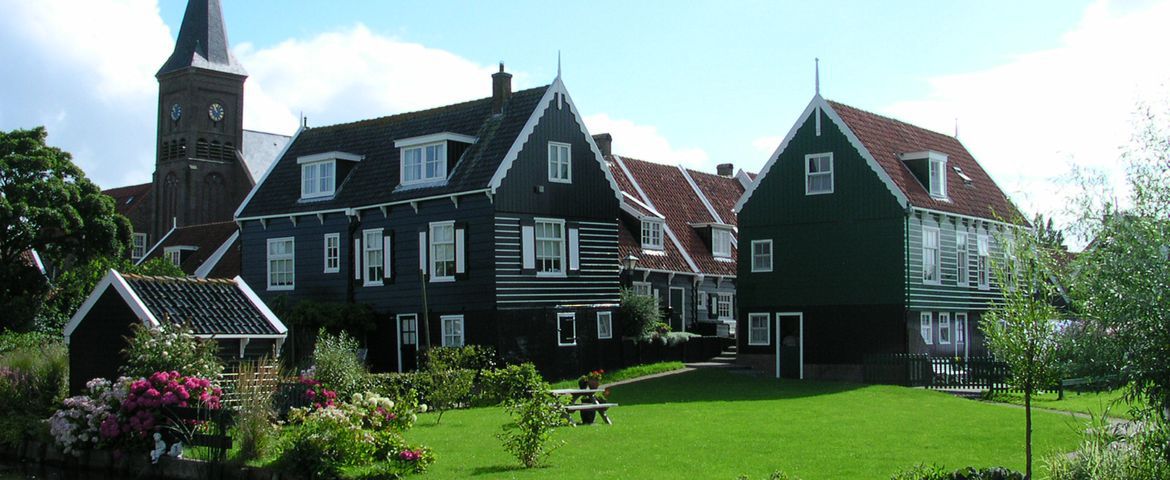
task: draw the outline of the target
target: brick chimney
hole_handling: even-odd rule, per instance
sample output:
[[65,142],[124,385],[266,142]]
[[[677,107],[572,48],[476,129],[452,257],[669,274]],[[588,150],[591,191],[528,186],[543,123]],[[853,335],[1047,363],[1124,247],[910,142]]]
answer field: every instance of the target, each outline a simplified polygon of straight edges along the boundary
[[593,135],[592,138],[603,156],[610,156],[612,152],[612,136],[606,132],[601,134]]
[[732,177],[734,174],[734,164],[730,163],[717,164],[716,168],[718,176],[728,177]]
[[512,75],[504,71],[504,63],[500,62],[498,72],[492,75],[493,84],[492,99],[493,113],[497,114],[502,113],[504,105],[510,97],[512,93],[511,84]]

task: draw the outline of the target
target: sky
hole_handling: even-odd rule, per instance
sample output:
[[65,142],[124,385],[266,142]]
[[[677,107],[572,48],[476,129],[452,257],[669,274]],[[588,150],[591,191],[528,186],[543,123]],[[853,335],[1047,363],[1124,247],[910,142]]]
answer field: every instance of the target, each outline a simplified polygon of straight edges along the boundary
[[[1170,43],[1170,2],[1061,0],[952,2],[629,1],[555,2],[221,0],[233,51],[246,70],[245,128],[291,135],[303,114],[311,127],[346,122],[490,96],[491,73],[504,61],[517,89],[547,84],[556,77],[559,54],[563,79],[592,133],[612,133],[615,154],[709,171],[719,162],[758,172],[814,93],[814,58],[820,58],[820,92],[827,98],[944,133],[955,134],[1026,213],[1043,212],[1061,219],[1070,192],[1064,180],[1072,166],[1105,173],[1120,183],[1119,149],[1128,142],[1140,104],[1167,105],[1170,64],[1164,48]],[[0,121],[0,130],[47,126],[50,143],[71,152],[88,176],[104,188],[149,181],[153,168],[158,83],[153,76],[171,52],[186,3],[181,0],[0,0]]]

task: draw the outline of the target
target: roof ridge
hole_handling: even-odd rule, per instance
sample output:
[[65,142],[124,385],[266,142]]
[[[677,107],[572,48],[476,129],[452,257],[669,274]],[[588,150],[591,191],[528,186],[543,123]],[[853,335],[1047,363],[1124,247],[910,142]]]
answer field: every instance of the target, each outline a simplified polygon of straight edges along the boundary
[[[489,96],[446,105],[443,105],[426,109],[399,113],[366,119],[308,128],[311,130],[316,130],[342,128],[346,128],[384,122],[389,122],[404,117],[414,115],[434,114],[447,110],[454,110],[468,107],[476,103],[489,102],[493,99]],[[547,89],[551,84],[518,91],[511,94],[514,96],[530,92],[541,89]]]
[[128,273],[119,273],[122,277],[129,280],[133,280],[155,282],[176,282],[202,284],[214,284],[235,285],[236,283],[233,279],[215,278],[203,278],[183,277],[159,275],[147,275]]

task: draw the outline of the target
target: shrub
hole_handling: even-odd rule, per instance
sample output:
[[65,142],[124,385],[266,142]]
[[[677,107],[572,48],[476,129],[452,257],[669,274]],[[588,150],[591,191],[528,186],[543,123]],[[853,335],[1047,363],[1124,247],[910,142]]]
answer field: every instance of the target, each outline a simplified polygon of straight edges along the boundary
[[467,345],[460,347],[435,347],[425,351],[422,360],[423,368],[427,370],[458,370],[463,369],[477,371],[482,371],[494,368],[497,364],[495,351],[492,347],[476,345]]
[[156,328],[150,328],[136,322],[132,335],[127,339],[128,345],[123,351],[125,362],[120,369],[122,375],[133,378],[146,378],[157,372],[181,371],[190,376],[201,378],[218,378],[224,368],[218,357],[218,346],[214,340],[195,337],[189,328],[184,325],[163,322]]
[[1149,480],[1170,478],[1170,428],[1155,413],[1137,424],[1136,431],[1127,437],[1122,430],[1111,425],[1104,415],[1094,419],[1081,444],[1073,455],[1056,454],[1046,460],[1052,480]]
[[538,391],[544,383],[543,378],[532,363],[524,363],[517,365],[509,365],[502,368],[484,371],[481,376],[480,391],[475,402],[484,405],[496,405],[512,399],[528,398]]
[[344,332],[333,335],[322,329],[319,333],[313,357],[314,363],[312,376],[343,398],[347,398],[356,393],[367,391],[372,384],[372,380],[367,369],[358,356],[358,343],[354,338]]
[[422,396],[438,413],[436,424],[440,423],[445,411],[463,406],[469,402],[475,379],[475,371],[462,369],[460,370],[429,370],[423,373],[423,379],[424,391]]
[[43,420],[51,415],[65,396],[68,373],[67,349],[58,341],[48,341],[38,335],[22,335],[20,339],[46,341],[40,344],[16,342],[4,353],[0,354],[0,446],[16,447],[22,440],[44,436],[48,432]]
[[1001,467],[996,467],[977,469],[973,467],[967,467],[951,472],[947,472],[941,467],[936,465],[928,466],[920,464],[891,476],[891,480],[1025,480],[1024,474]]
[[568,421],[563,413],[565,399],[551,393],[545,384],[541,389],[530,397],[515,399],[504,404],[514,422],[503,425],[501,433],[497,435],[506,450],[517,458],[524,467],[531,468],[539,465],[542,460],[564,442],[551,443],[552,434],[556,427],[567,425]]
[[407,396],[412,396],[421,401],[425,387],[425,375],[418,372],[404,372],[400,373],[385,373],[371,374],[371,391],[392,398],[403,398]]
[[620,294],[621,315],[624,320],[624,332],[626,336],[640,338],[649,334],[653,331],[656,324],[662,322],[662,316],[659,310],[657,300],[652,296],[636,294],[632,289],[623,289]]

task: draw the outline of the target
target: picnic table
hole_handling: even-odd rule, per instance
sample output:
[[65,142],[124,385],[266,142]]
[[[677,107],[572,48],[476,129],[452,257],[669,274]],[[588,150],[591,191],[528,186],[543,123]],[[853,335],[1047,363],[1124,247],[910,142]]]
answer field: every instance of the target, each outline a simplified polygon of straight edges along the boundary
[[602,403],[594,397],[605,390],[600,389],[579,389],[557,389],[550,391],[555,395],[571,397],[569,404],[565,406],[565,417],[570,419],[573,412],[594,411],[608,424],[613,424],[606,412],[609,408],[619,406],[615,403]]

